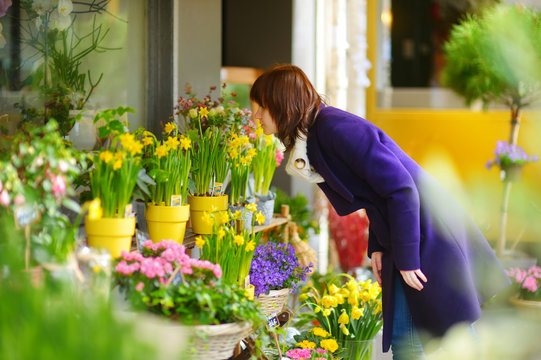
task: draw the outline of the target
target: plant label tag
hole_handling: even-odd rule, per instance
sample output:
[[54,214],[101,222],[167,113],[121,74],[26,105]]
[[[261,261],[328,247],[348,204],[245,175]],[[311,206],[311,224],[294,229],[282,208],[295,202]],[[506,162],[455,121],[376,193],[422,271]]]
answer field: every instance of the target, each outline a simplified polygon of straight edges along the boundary
[[125,208],[125,212],[124,217],[126,218],[131,217],[135,217],[135,213],[133,212],[133,208],[131,203],[129,204],[127,204]]
[[250,277],[251,276],[247,275],[244,280],[244,284],[245,288],[249,288],[250,286]]
[[213,189],[213,196],[220,196],[222,195],[223,183],[215,183]]
[[279,326],[279,320],[276,313],[271,313],[266,319],[268,327],[271,328],[275,328]]
[[17,225],[21,228],[31,224],[35,222],[39,219],[39,215],[36,208],[35,207],[27,206],[23,206],[18,208],[15,210],[15,218]]
[[172,195],[171,198],[171,206],[173,207],[177,207],[182,206],[182,196],[180,195]]

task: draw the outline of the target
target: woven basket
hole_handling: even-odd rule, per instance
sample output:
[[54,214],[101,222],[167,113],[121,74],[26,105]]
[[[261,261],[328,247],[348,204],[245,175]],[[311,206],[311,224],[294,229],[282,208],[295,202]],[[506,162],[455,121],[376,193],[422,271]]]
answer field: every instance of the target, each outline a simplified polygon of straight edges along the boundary
[[532,319],[536,319],[541,321],[541,301],[535,301],[519,299],[515,296],[512,296],[509,300],[514,307],[520,310],[521,314],[527,317]]
[[313,266],[312,270],[306,275],[310,276],[317,267],[317,255],[314,249],[312,249],[308,243],[300,238],[297,232],[297,228],[296,223],[292,222],[288,224],[289,227],[287,235],[287,239],[291,245],[295,248],[295,254],[299,260],[299,265],[306,267],[311,263]]
[[289,292],[289,288],[278,290],[271,290],[268,295],[266,294],[261,294],[256,298],[256,302],[261,304],[260,308],[264,315],[268,316],[273,313],[280,313],[288,301]]
[[240,323],[231,323],[216,325],[198,325],[194,326],[195,333],[194,342],[196,353],[193,358],[203,360],[211,359],[222,360],[232,357],[235,347],[240,341],[250,333],[251,329],[251,322],[242,322]]

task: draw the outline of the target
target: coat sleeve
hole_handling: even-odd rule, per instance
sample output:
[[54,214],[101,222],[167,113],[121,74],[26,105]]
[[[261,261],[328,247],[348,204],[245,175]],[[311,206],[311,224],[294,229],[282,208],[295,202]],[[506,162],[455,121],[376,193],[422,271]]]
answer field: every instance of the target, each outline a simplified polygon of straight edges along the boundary
[[[332,145],[332,151],[349,166],[352,171],[361,179],[368,183],[374,192],[385,201],[387,209],[387,221],[389,225],[391,252],[396,267],[400,270],[414,270],[420,268],[420,202],[417,188],[410,174],[393,152],[383,143],[377,128],[365,126],[359,121],[348,119],[334,122],[326,137]],[[373,243],[371,250],[382,248]]]

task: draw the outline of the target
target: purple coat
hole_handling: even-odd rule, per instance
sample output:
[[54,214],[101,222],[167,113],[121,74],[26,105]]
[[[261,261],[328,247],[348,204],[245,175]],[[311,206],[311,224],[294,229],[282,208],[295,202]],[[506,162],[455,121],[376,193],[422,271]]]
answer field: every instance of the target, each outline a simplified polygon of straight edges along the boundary
[[367,120],[335,108],[322,106],[308,135],[307,150],[310,163],[326,182],[318,184],[340,216],[344,216],[361,208],[366,210],[370,223],[368,255],[376,251],[383,251],[383,315],[384,319],[383,350],[388,351],[391,341],[393,318],[393,273],[398,270],[412,270],[420,268],[429,280],[420,292],[405,285],[404,290],[415,325],[421,332],[425,331],[436,336],[442,336],[451,326],[460,322],[473,322],[481,316],[480,305],[508,285],[509,281],[484,236],[468,215],[443,187],[413,160],[385,133]]

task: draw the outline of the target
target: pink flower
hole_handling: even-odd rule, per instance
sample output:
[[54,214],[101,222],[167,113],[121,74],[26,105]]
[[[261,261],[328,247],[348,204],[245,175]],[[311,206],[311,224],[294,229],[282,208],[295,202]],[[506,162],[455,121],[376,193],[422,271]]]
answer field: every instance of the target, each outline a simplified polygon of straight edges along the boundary
[[57,197],[64,196],[65,194],[66,188],[66,184],[65,179],[63,175],[51,175],[50,177],[52,184],[52,190],[53,194]]
[[18,196],[17,194],[14,200],[14,204],[16,205],[20,205],[24,203],[25,201],[25,199],[23,195],[22,194],[18,194]]
[[135,288],[138,292],[142,291],[143,287],[144,289],[144,284],[143,282],[139,282],[136,286],[136,288]]
[[275,159],[277,163],[277,166],[280,166],[281,163],[284,158],[283,152],[277,149],[275,155]]
[[316,348],[316,352],[320,354],[326,354],[327,352],[327,350],[318,348],[317,350]]
[[530,275],[525,279],[523,285],[522,283],[522,288],[532,292],[536,292],[538,288],[537,279],[536,281],[535,277]]
[[3,189],[1,193],[0,194],[0,204],[7,207],[8,206],[10,205],[10,197],[6,189]]

